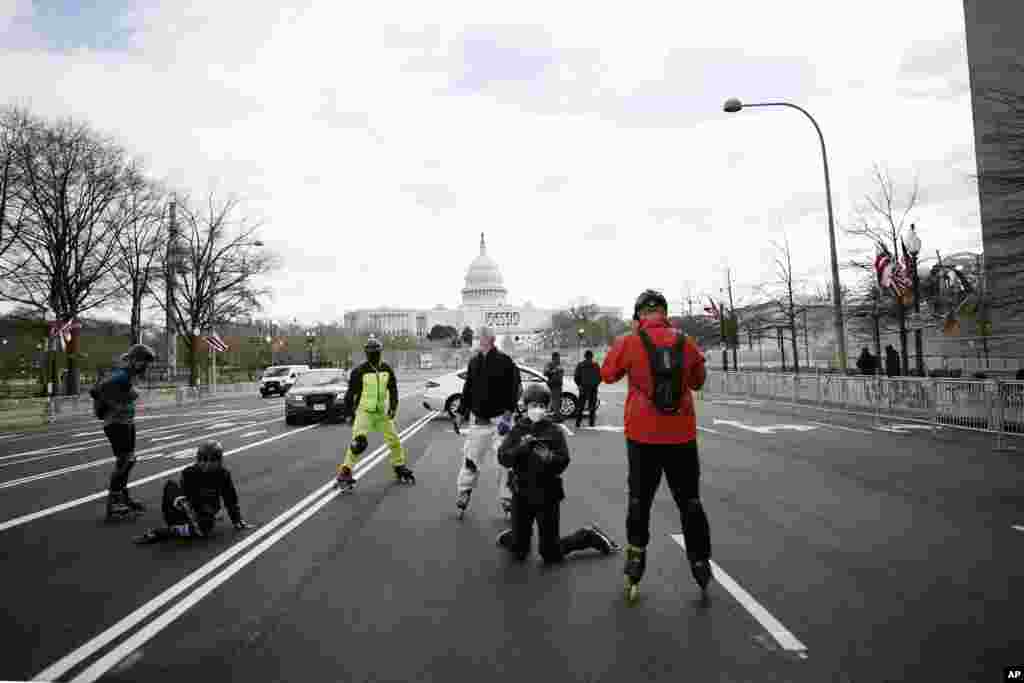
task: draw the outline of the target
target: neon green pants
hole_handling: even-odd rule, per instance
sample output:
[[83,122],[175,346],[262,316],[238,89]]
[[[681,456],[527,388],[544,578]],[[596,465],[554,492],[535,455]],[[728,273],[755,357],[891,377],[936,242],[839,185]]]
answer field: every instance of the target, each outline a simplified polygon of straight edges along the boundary
[[[364,436],[371,432],[380,432],[390,451],[390,462],[393,467],[406,464],[405,451],[395,430],[394,421],[385,413],[371,413],[357,409],[353,425],[352,436],[353,441],[359,434]],[[353,468],[363,454],[358,455],[352,454],[351,445],[347,448],[344,459],[339,468],[346,466]]]

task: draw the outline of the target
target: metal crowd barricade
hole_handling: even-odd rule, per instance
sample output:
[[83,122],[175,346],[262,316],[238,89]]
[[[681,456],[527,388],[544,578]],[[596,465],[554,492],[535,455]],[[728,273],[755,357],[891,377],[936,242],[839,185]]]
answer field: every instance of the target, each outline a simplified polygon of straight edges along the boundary
[[873,416],[878,423],[903,421],[930,424],[934,429],[942,426],[995,434],[997,450],[1013,450],[1006,437],[1024,436],[1024,381],[975,380],[936,378],[893,378],[877,376],[845,376],[834,374],[816,374],[786,375],[778,373],[740,372],[710,372],[700,398],[723,394],[741,395],[806,406],[832,412],[844,412]]

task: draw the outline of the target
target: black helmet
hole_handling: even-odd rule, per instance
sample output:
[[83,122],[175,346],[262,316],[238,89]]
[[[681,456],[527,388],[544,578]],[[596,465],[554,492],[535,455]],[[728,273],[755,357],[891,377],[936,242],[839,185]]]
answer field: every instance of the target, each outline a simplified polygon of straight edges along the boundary
[[367,449],[368,443],[367,439],[365,435],[357,435],[352,441],[350,447],[353,455],[360,455]]
[[203,443],[198,447],[196,456],[200,460],[222,460],[224,452],[220,442],[211,440]]
[[522,397],[523,405],[538,404],[546,406],[550,405],[551,394],[546,385],[538,383],[532,383],[525,388]]
[[647,289],[639,295],[635,303],[633,320],[639,320],[642,310],[649,307],[663,307],[667,312],[668,308],[668,304],[667,300],[663,294],[653,289]]
[[383,347],[382,343],[378,340],[375,336],[371,335],[364,346],[364,351],[368,353],[373,352],[378,352],[382,351]]
[[139,343],[132,345],[126,353],[121,356],[123,360],[131,362],[137,362],[150,363],[156,360],[156,352],[148,345]]

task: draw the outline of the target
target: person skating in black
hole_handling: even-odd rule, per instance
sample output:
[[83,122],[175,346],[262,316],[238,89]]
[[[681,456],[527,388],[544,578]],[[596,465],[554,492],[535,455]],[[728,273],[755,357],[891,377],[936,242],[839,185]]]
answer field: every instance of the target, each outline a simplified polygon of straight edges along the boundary
[[144,344],[133,344],[121,358],[123,365],[114,369],[110,375],[90,390],[95,417],[104,421],[104,432],[110,442],[115,459],[115,465],[110,477],[106,507],[107,520],[120,518],[144,511],[144,506],[131,498],[128,493],[128,479],[136,460],[136,427],[135,423],[136,403],[139,395],[133,386],[133,380],[144,376],[150,363],[157,358],[152,348]]
[[537,524],[540,555],[546,563],[559,562],[570,553],[586,549],[595,549],[607,555],[620,549],[618,545],[594,523],[564,537],[560,537],[560,505],[565,496],[562,475],[571,460],[563,428],[553,423],[546,414],[551,398],[549,389],[535,383],[524,390],[523,399],[527,409],[527,417],[520,420],[505,437],[498,451],[499,462],[512,470],[512,527],[498,535],[497,543],[521,560],[530,554],[533,525]]
[[563,418],[561,411],[562,402],[561,397],[563,386],[564,369],[561,365],[560,355],[557,351],[552,353],[551,360],[546,366],[544,371],[551,397],[551,404],[550,408],[552,415],[552,419],[557,422],[561,422]]
[[591,427],[595,426],[598,393],[598,389],[601,383],[600,367],[593,359],[593,352],[588,349],[584,355],[584,360],[577,365],[574,375],[574,379],[579,391],[578,409],[576,416],[576,427],[580,428],[585,408],[589,411],[589,423]]
[[222,500],[236,531],[247,529],[252,526],[242,518],[238,496],[231,474],[223,465],[223,448],[218,441],[207,441],[197,448],[197,462],[183,470],[180,484],[173,480],[167,482],[164,487],[162,509],[165,526],[152,529],[134,540],[138,544],[152,543],[174,537],[207,537],[215,526]]

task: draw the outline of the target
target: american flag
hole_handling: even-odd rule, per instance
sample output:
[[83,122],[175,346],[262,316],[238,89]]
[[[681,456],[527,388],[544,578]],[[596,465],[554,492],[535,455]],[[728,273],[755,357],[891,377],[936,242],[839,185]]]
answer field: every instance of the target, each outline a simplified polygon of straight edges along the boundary
[[228,345],[215,333],[205,338],[210,349],[214,351],[224,352],[228,350]]
[[911,270],[909,256],[904,245],[904,257],[902,262],[893,258],[885,245],[880,242],[877,245],[878,249],[874,265],[878,283],[881,289],[891,289],[899,299],[912,289]]

